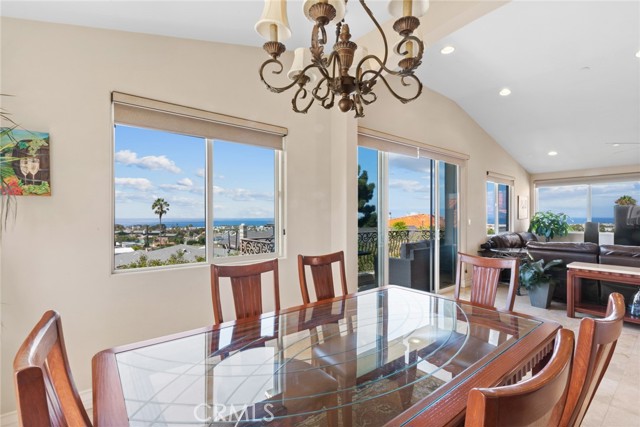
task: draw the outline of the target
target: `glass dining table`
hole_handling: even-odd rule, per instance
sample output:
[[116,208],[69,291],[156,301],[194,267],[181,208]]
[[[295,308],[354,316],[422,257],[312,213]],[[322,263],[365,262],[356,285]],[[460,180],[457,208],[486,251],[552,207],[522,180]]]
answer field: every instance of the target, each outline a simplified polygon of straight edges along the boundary
[[504,312],[402,287],[387,286],[267,314],[258,318],[232,322],[106,350],[96,354],[93,360],[94,422],[96,426],[313,426],[450,425],[463,419],[469,389],[476,387],[488,387],[515,382],[550,355],[558,323],[510,312]]

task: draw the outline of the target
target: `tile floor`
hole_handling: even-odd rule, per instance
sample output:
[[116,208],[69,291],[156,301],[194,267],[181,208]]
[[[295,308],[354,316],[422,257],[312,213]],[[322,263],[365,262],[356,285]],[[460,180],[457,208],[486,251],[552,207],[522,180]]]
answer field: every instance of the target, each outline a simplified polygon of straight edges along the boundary
[[[611,362],[582,424],[583,427],[640,427],[640,324],[625,323]],[[548,310],[532,307],[527,296],[516,296],[515,311],[557,321],[567,328],[572,329],[577,336],[580,318],[567,318],[566,313],[566,305],[554,301]],[[498,296],[499,300],[506,298],[507,286],[500,286]],[[463,293],[461,298],[467,298],[467,294]],[[585,315],[577,313],[580,317]]]

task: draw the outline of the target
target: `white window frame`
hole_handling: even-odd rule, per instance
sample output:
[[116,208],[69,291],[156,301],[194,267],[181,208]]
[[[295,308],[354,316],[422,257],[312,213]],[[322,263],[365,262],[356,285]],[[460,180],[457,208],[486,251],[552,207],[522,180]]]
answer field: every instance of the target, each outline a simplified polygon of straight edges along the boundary
[[[513,231],[515,223],[515,217],[514,213],[515,203],[514,199],[515,179],[514,177],[496,172],[491,171],[487,171],[486,175],[485,190],[485,224],[488,224],[488,219],[486,215],[486,208],[488,203],[487,190],[487,184],[492,183],[494,184],[495,197],[494,208],[494,227],[495,235],[500,234],[499,223],[499,209],[498,204],[499,184],[508,186],[508,197],[507,206],[508,204],[507,228],[506,232]],[[488,233],[487,236],[491,236]]]
[[[122,125],[199,137],[204,140],[206,156],[205,167],[205,205],[206,261],[192,263],[130,269],[115,269],[115,256],[111,256],[111,270],[113,274],[120,274],[168,269],[199,267],[213,263],[220,264],[244,263],[259,260],[284,257],[286,242],[284,209],[285,204],[284,183],[284,154],[285,138],[288,132],[286,128],[186,107],[117,92],[112,92],[112,121],[113,125],[111,159],[111,226],[110,253],[113,253],[113,237],[115,233],[115,125]],[[213,191],[213,145],[215,140],[274,149],[274,223],[275,249],[272,253],[218,257],[214,258],[212,241],[214,196]],[[170,123],[153,126],[152,123],[163,123],[163,118],[169,118]],[[193,131],[188,131],[191,124]]]

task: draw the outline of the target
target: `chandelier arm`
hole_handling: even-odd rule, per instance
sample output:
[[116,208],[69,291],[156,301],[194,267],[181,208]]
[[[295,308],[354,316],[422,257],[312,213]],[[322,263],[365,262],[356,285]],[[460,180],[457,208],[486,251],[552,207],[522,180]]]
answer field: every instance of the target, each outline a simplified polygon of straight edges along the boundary
[[411,69],[415,69],[419,65],[423,55],[424,51],[424,44],[419,38],[412,34],[403,37],[401,41],[399,42],[394,50],[398,55],[403,56],[408,54],[408,50],[400,50],[410,41],[417,44],[418,48],[418,53],[412,58],[416,58],[416,65]]
[[[379,63],[381,62],[382,67],[376,71],[376,75],[372,78],[375,80],[379,76],[380,76],[387,61],[388,57],[388,44],[386,36],[382,28],[367,5],[366,6],[365,0],[360,0],[361,5],[367,14],[373,22],[381,36],[383,40],[384,50],[384,55],[382,61],[378,58],[373,55],[370,55],[377,59]],[[356,71],[356,81],[358,80],[357,73],[362,69],[360,67],[363,61],[360,61],[359,65]]]
[[266,60],[261,66],[259,70],[259,73],[261,80],[271,92],[277,93],[281,93],[289,89],[297,83],[297,79],[290,84],[282,87],[276,87],[269,84],[266,80],[264,76],[264,69],[268,66],[272,64],[276,64],[280,67],[271,72],[274,74],[281,74],[283,70],[283,65],[279,60],[271,58],[273,59]]
[[[313,97],[317,100],[321,102],[327,99],[331,92],[330,89],[329,84],[329,80],[326,78],[322,78],[314,88],[311,93]],[[326,82],[325,88],[325,92],[321,95],[319,95],[319,91],[322,89],[323,83],[325,83]]]
[[402,97],[393,90],[389,84],[384,76],[380,76],[381,81],[382,81],[392,95],[397,99],[404,104],[414,100],[418,98],[422,92],[423,86],[419,79],[415,75],[411,74],[406,76],[402,76],[401,81],[404,86],[410,86],[412,83],[406,83],[405,80],[406,78],[410,78],[414,80],[417,84],[417,91],[415,95],[409,98]]
[[302,85],[296,92],[292,100],[292,105],[294,112],[306,114],[314,102],[314,97],[310,97],[310,101],[304,108],[300,109],[298,107],[298,101],[306,98],[309,92]]

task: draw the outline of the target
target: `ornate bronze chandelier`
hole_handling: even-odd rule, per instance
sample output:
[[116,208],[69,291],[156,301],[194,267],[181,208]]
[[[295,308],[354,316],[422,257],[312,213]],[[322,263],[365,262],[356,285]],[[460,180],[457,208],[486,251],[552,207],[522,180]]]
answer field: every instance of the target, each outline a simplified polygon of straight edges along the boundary
[[[311,45],[309,49],[301,48],[296,49],[293,64],[287,75],[292,82],[281,87],[272,86],[265,79],[265,69],[272,65],[272,74],[281,74],[284,68],[278,57],[287,50],[282,42],[291,36],[286,11],[286,0],[265,0],[265,7],[261,18],[255,26],[256,32],[268,40],[262,47],[271,57],[262,64],[259,70],[260,77],[270,91],[278,93],[297,87],[292,100],[293,111],[305,114],[314,102],[318,101],[325,109],[333,108],[337,97],[340,110],[344,112],[355,110],[355,117],[364,117],[363,107],[377,100],[374,87],[378,81],[382,81],[392,95],[404,104],[415,99],[422,93],[422,84],[414,72],[421,63],[424,49],[423,43],[414,33],[420,24],[418,17],[425,14],[429,6],[428,0],[390,0],[389,13],[398,17],[392,28],[399,34],[400,39],[393,49],[399,61],[390,68],[387,64],[389,57],[389,46],[383,30],[364,0],[358,0],[378,31],[384,44],[384,54],[382,58],[368,54],[367,50],[352,42],[348,24],[344,22],[347,0],[304,0],[303,11],[306,17],[314,23],[311,35]],[[327,55],[324,51],[327,40],[326,27],[330,24],[336,24],[336,40],[331,53]],[[391,86],[386,79],[391,76],[399,79],[402,86],[410,88],[412,96],[407,97],[401,96]]]

